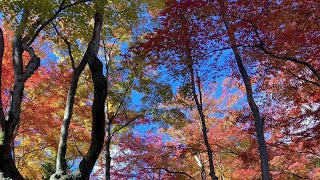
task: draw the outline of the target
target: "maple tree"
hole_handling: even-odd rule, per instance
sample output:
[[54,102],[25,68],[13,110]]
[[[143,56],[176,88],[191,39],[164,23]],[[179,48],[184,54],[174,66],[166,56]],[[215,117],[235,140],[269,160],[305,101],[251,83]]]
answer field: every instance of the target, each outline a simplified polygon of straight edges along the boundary
[[255,179],[316,179],[320,178],[319,153],[319,114],[320,110],[319,99],[319,69],[319,3],[315,1],[287,0],[274,1],[224,0],[211,1],[145,0],[128,1],[80,0],[47,0],[43,1],[4,1],[0,3],[0,92],[0,178],[19,179]]

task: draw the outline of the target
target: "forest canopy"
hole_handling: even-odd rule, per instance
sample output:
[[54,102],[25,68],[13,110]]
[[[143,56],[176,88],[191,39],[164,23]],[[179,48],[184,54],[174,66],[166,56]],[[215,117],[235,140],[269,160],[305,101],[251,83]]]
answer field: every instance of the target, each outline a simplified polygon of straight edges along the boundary
[[316,0],[137,0],[26,0],[22,1],[2,0],[0,6],[0,179],[16,180],[35,179],[61,180],[90,179],[187,179],[215,180],[240,179],[320,179],[320,3]]

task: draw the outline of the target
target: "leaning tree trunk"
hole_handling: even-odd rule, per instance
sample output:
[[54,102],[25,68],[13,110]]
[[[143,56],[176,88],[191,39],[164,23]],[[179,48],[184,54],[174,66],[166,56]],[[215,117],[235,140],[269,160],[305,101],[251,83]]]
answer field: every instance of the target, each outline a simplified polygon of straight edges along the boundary
[[270,175],[268,159],[268,153],[266,144],[264,136],[264,123],[262,119],[259,111],[259,107],[257,106],[253,97],[253,92],[250,77],[249,77],[244,65],[242,59],[239,49],[236,46],[236,38],[234,32],[230,29],[230,25],[224,4],[224,0],[219,0],[220,6],[220,10],[222,18],[229,36],[229,42],[232,47],[236,62],[242,78],[246,89],[247,99],[249,105],[253,114],[254,118],[256,132],[259,146],[259,148],[261,163],[262,176],[263,180],[268,180],[270,179]]
[[65,158],[66,156],[68,135],[70,123],[72,116],[75,97],[78,84],[79,78],[85,67],[87,63],[85,59],[84,60],[83,58],[78,67],[74,69],[68,92],[67,98],[64,115],[63,122],[61,129],[60,139],[59,142],[57,155],[56,164],[56,172],[54,176],[59,176],[66,175],[67,173],[67,163]]
[[[207,151],[208,158],[209,162],[210,172],[209,174],[212,180],[218,180],[217,176],[215,174],[213,159],[213,153],[210,145],[209,142],[207,134],[207,129],[205,120],[205,116],[203,112],[201,90],[199,91],[200,101],[198,98],[196,92],[196,88],[194,75],[194,71],[192,65],[191,63],[189,67],[190,72],[191,80],[192,91],[194,100],[195,100],[197,109],[200,116],[201,123],[203,139],[204,140]],[[199,88],[200,90],[200,87]]]
[[91,142],[90,147],[87,153],[80,163],[79,168],[74,175],[77,179],[89,179],[89,176],[101,151],[103,147],[104,140],[105,134],[105,103],[107,95],[106,88],[107,83],[104,75],[103,74],[103,67],[102,63],[97,56],[100,44],[100,33],[102,28],[103,16],[103,12],[104,10],[103,5],[103,1],[101,1],[101,6],[97,7],[97,11],[95,15],[95,23],[92,41],[90,43],[88,49],[88,61],[89,67],[91,71],[94,88],[94,98],[92,108],[92,127]]
[[91,142],[90,147],[87,153],[81,162],[77,171],[74,176],[77,179],[89,179],[89,176],[101,151],[103,147],[105,132],[105,114],[104,112],[106,96],[107,94],[105,90],[106,88],[106,83],[105,78],[102,71],[103,66],[100,60],[95,56],[88,60],[89,66],[92,73],[92,77],[94,86],[94,99],[92,107],[92,117],[93,115],[92,123],[92,127]]
[[15,179],[23,179],[20,173],[16,167],[11,151],[14,144],[12,145],[14,132],[17,125],[20,119],[20,107],[22,99],[23,91],[24,88],[22,78],[21,79],[22,73],[22,54],[23,50],[22,47],[21,36],[16,36],[13,43],[13,53],[15,82],[14,83],[13,91],[11,91],[11,100],[10,105],[6,119],[2,125],[2,130],[4,134],[4,140],[0,148],[0,171],[4,173],[4,177],[9,177]]

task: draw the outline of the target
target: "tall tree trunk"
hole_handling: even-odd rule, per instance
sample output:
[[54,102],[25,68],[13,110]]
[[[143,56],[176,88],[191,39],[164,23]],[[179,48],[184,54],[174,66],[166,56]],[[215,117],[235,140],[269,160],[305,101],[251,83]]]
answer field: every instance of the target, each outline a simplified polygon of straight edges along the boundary
[[261,166],[262,176],[263,180],[269,180],[270,178],[270,173],[268,159],[268,153],[266,144],[264,136],[264,123],[262,119],[259,111],[259,107],[257,106],[253,97],[253,93],[252,88],[250,77],[249,77],[244,65],[242,59],[239,49],[236,46],[236,38],[234,32],[230,29],[230,25],[226,11],[227,11],[223,0],[219,0],[221,16],[224,23],[229,36],[229,42],[232,47],[236,62],[242,78],[243,79],[246,90],[247,97],[247,101],[250,107],[254,117],[255,126],[259,147],[260,156],[261,162]]
[[[111,138],[111,128],[113,117],[109,117],[108,98],[108,96],[106,97],[107,101],[105,108],[106,124],[106,131],[105,150],[105,178],[106,180],[110,180],[111,178],[111,156],[110,152]],[[110,54],[108,57],[107,54],[106,45],[104,39],[103,41],[104,55],[106,65],[105,69],[106,71],[106,92],[108,95],[109,81],[108,83],[109,75],[109,70]]]
[[90,147],[87,153],[80,163],[79,168],[75,175],[81,174],[82,179],[88,179],[90,174],[101,151],[103,147],[105,134],[105,103],[107,95],[106,88],[107,83],[104,75],[103,74],[103,65],[97,56],[100,45],[100,35],[102,27],[103,21],[104,2],[101,0],[97,5],[97,11],[95,15],[95,22],[93,36],[92,40],[89,45],[88,57],[88,61],[89,67],[91,71],[94,88],[94,98],[92,108],[92,127],[91,142]]
[[110,152],[111,136],[111,124],[110,119],[107,123],[106,132],[107,130],[106,134],[107,138],[106,136],[105,151],[105,159],[106,157],[105,164],[105,178],[106,180],[110,180],[111,178],[110,174],[111,166],[111,156]]
[[76,69],[74,69],[68,92],[66,104],[64,113],[63,124],[62,123],[60,138],[58,148],[56,163],[56,171],[55,176],[59,176],[64,175],[67,173],[67,163],[65,158],[67,149],[67,142],[70,123],[72,116],[75,97],[78,84],[79,78],[84,69],[87,62],[83,62],[86,61],[83,59],[80,64]]
[[104,6],[103,7],[104,2],[101,0],[95,4],[96,10],[94,21],[94,28],[92,37],[87,50],[83,58],[88,62],[91,71],[94,88],[94,98],[92,108],[92,126],[91,141],[89,149],[85,156],[81,161],[78,169],[72,174],[60,176],[51,176],[51,179],[88,179],[103,147],[105,132],[105,102],[107,94],[106,89],[106,80],[103,74],[103,67],[102,63],[97,56],[99,48],[100,39],[100,35],[102,27]]
[[22,55],[23,51],[22,47],[21,36],[16,35],[14,39],[13,45],[13,52],[14,76],[15,80],[14,84],[13,91],[11,91],[11,100],[6,120],[5,120],[3,129],[4,135],[4,140],[2,145],[0,145],[0,171],[2,171],[5,177],[9,177],[15,179],[23,179],[22,175],[21,175],[16,166],[12,154],[12,145],[14,132],[17,125],[20,119],[20,110],[24,86],[23,87],[23,82],[21,77],[23,72],[22,71]]
[[[4,141],[0,148],[0,169],[4,174],[5,177],[10,177],[14,179],[24,179],[21,175],[15,165],[12,153],[12,148],[14,140],[14,133],[16,128],[20,121],[21,105],[25,83],[33,74],[37,70],[40,65],[40,59],[34,54],[34,50],[30,47],[23,44],[22,39],[19,28],[17,29],[12,46],[13,52],[14,80],[13,92],[11,90],[11,100],[6,119],[3,124],[1,123],[4,133]],[[31,58],[26,67],[24,69],[23,66],[22,55],[25,49],[31,55]],[[23,16],[22,19],[26,19]],[[22,70],[25,69],[25,71]]]
[[[2,65],[4,53],[4,52],[5,49],[3,32],[0,26],[0,125],[3,130],[5,125],[5,120],[3,108],[2,101],[2,95],[1,97],[2,93]],[[1,141],[0,143],[1,145]]]
[[202,130],[203,140],[204,140],[207,151],[207,155],[208,155],[210,171],[209,176],[210,174],[211,179],[216,180],[218,180],[217,176],[215,174],[213,159],[213,153],[208,140],[206,123],[205,120],[205,116],[203,112],[202,102],[202,98],[200,86],[199,88],[200,92],[199,90],[200,101],[198,98],[196,91],[196,87],[194,75],[193,65],[191,63],[189,67],[190,72],[192,89],[193,97],[196,103],[196,106],[200,117]]
[[92,127],[91,142],[90,147],[87,153],[80,163],[79,168],[75,174],[76,179],[89,179],[89,176],[102,149],[103,147],[105,132],[105,114],[104,112],[106,96],[106,90],[105,92],[106,85],[105,78],[102,71],[102,64],[100,60],[95,56],[93,58],[88,60],[92,75],[94,87],[94,99],[92,107],[92,113],[93,117],[92,122]]
[[0,142],[0,171],[4,174],[0,174],[0,178],[9,177],[11,177],[19,179],[24,179],[21,177],[17,177],[14,175],[19,175],[12,156],[11,155],[11,143],[10,139],[12,139],[13,134],[9,134],[14,132],[11,129],[7,128],[7,124],[4,116],[4,112],[3,110],[1,94],[2,94],[1,86],[2,72],[2,63],[4,52],[4,38],[3,33],[1,27],[0,29],[0,121],[2,132],[3,133],[5,137],[3,142]]

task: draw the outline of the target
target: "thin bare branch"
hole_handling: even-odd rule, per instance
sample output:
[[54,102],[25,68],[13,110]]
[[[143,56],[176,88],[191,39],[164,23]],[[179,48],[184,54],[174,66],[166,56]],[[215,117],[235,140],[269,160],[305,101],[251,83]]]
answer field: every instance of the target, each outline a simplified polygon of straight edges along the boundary
[[57,34],[66,44],[68,49],[68,53],[71,61],[72,68],[73,70],[77,67],[75,67],[75,63],[72,53],[71,43],[68,41],[68,39],[61,34],[58,29],[54,23],[52,23],[55,30]]
[[150,169],[163,170],[167,172],[167,173],[176,174],[180,174],[186,176],[191,179],[195,180],[196,179],[192,177],[192,176],[185,172],[179,171],[174,171],[170,170],[167,168],[144,168],[146,169]]
[[115,136],[113,135],[115,134],[121,130],[126,127],[133,122],[139,118],[143,116],[143,114],[140,114],[135,117],[131,119],[121,126],[112,132],[111,137]]

